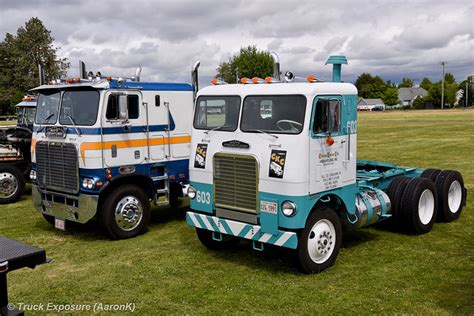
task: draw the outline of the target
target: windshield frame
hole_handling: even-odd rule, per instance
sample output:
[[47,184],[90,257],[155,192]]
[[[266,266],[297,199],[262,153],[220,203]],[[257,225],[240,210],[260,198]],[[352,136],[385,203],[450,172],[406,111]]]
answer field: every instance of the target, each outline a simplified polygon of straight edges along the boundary
[[[69,89],[61,90],[61,97],[59,110],[58,114],[58,121],[61,126],[92,126],[96,124],[98,119],[99,109],[101,94],[98,89],[90,88],[86,88],[88,89]],[[81,124],[81,122],[78,122],[77,117],[71,116],[74,122],[74,124],[66,117],[68,116],[64,116],[64,121],[61,121],[61,120],[63,113],[64,108],[63,107],[63,99],[66,92],[77,92],[75,91],[80,92],[78,91],[83,91],[94,92],[98,94],[97,104],[96,105],[95,118],[93,123],[89,124]]]
[[[235,132],[239,127],[239,123],[241,114],[242,106],[242,96],[235,94],[229,95],[223,94],[221,95],[200,95],[196,98],[194,110],[193,121],[193,128],[197,130],[202,130],[206,131],[215,130],[221,132]],[[238,112],[237,119],[234,129],[225,129],[221,127],[225,126],[225,125],[213,127],[204,128],[202,127],[196,127],[196,122],[198,111],[198,105],[201,98],[227,98],[229,97],[233,97],[238,98],[238,107],[237,114]]]
[[[246,95],[242,102],[241,109],[239,128],[241,132],[246,133],[260,133],[260,130],[265,132],[269,134],[290,135],[298,135],[302,133],[305,128],[306,120],[306,114],[308,106],[308,99],[306,95],[297,93],[295,94],[252,94]],[[303,97],[305,101],[304,104],[304,108],[302,120],[302,125],[300,131],[297,133],[291,133],[283,131],[271,131],[263,129],[243,130],[242,126],[244,110],[246,100],[250,97],[269,97],[267,98],[276,97],[289,97],[294,96]]]

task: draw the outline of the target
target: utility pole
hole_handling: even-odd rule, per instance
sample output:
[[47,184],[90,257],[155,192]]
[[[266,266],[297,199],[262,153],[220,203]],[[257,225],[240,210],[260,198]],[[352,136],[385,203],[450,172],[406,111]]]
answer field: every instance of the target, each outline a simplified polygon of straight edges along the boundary
[[445,62],[443,61],[441,62],[442,68],[442,88],[441,105],[441,109],[445,108],[444,107],[444,94],[445,78]]
[[468,95],[469,97],[468,90],[469,80],[466,80],[466,84],[465,95],[465,106],[468,107]]

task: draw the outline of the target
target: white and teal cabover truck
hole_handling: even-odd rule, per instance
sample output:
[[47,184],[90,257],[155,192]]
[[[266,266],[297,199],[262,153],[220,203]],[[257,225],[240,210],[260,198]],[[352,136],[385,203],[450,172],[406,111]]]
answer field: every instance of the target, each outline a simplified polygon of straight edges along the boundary
[[197,95],[193,125],[190,164],[190,185],[188,189],[191,211],[187,212],[186,222],[196,228],[198,238],[207,248],[220,249],[233,245],[241,239],[251,240],[255,249],[260,250],[267,244],[295,249],[301,269],[307,273],[319,272],[333,265],[339,252],[343,231],[370,225],[389,218],[416,235],[430,232],[435,220],[450,221],[458,218],[466,201],[466,192],[462,177],[458,171],[413,168],[372,161],[357,161],[357,89],[353,84],[341,82],[341,64],[348,64],[344,56],[331,56],[326,64],[333,64],[333,82],[322,82],[309,75],[306,82],[295,82],[290,72],[281,83],[277,54],[273,54],[275,62],[274,77],[242,79],[242,84],[218,84],[201,89]]
[[32,144],[32,171],[30,176],[33,183],[32,193],[34,206],[50,222],[60,229],[64,229],[67,222],[85,223],[96,217],[112,238],[131,238],[144,231],[150,219],[150,199],[157,205],[166,204],[176,205],[182,190],[181,185],[188,182],[188,164],[190,149],[193,99],[193,86],[185,83],[140,82],[140,68],[132,78],[113,78],[91,73],[86,74],[85,65],[81,64],[81,78],[72,78],[53,82],[33,89],[39,94]]

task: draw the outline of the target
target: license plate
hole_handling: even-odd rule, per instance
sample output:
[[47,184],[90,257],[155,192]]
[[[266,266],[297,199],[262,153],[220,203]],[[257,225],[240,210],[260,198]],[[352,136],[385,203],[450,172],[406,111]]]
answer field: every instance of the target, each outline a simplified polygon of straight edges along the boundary
[[278,204],[275,202],[261,201],[260,204],[260,208],[261,212],[263,212],[273,214],[277,214],[278,208]]
[[65,231],[65,220],[63,220],[55,218],[55,225],[54,225],[56,229],[62,230]]

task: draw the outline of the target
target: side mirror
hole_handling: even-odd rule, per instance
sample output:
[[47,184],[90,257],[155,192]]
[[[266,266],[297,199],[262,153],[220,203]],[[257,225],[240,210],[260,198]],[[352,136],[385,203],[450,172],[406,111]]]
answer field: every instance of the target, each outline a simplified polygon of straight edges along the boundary
[[119,119],[123,121],[127,121],[128,119],[128,100],[127,95],[119,95],[118,104],[119,102]]

